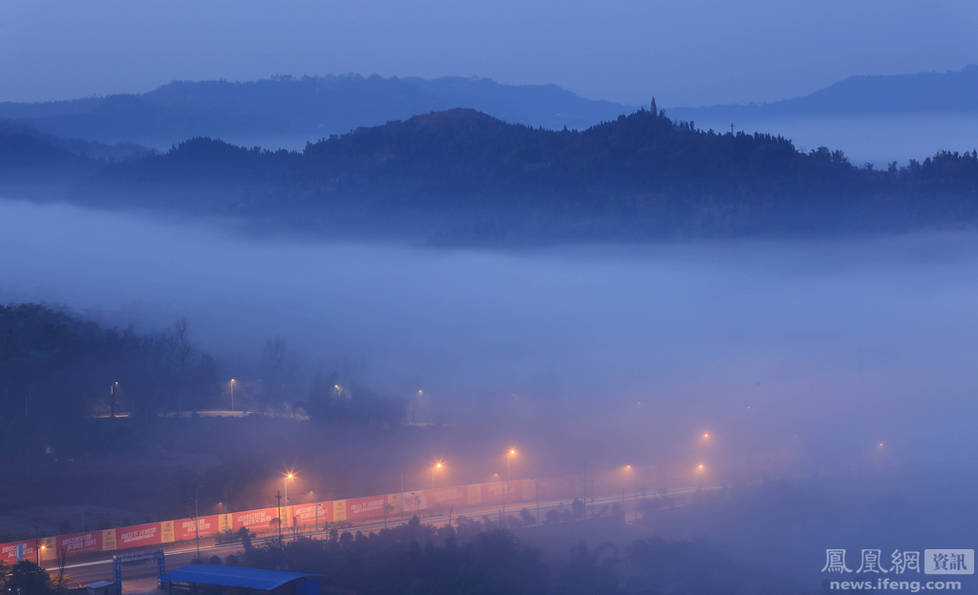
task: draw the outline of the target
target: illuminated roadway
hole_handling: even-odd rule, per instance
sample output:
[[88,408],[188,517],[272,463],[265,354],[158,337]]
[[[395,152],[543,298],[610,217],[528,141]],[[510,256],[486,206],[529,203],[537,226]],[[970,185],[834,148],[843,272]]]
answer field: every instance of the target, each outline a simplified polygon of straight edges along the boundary
[[[77,586],[101,580],[112,580],[112,555],[105,558],[65,565],[65,573]],[[491,506],[475,506],[457,510],[449,514],[439,514],[421,518],[422,523],[443,527],[452,518],[456,519],[460,516],[476,519],[486,516],[496,516],[502,511],[499,503]],[[588,502],[588,506],[605,505],[644,499],[656,499],[666,496],[686,495],[701,489],[713,489],[702,487],[687,487],[665,490],[648,495],[631,494],[597,497]],[[194,541],[163,545],[167,569],[174,569],[190,563],[197,556]],[[407,523],[411,518],[398,517],[386,521],[373,519],[337,530],[344,532],[373,532]],[[561,499],[536,502],[514,502],[507,505],[507,516],[524,508],[534,511],[538,508],[542,512],[567,507],[573,499]],[[242,552],[241,542],[200,545],[201,559],[216,555],[221,557]],[[155,563],[146,562],[123,567],[124,582],[136,578],[156,577]],[[332,529],[310,533],[302,533],[302,537],[320,539],[327,536]],[[255,546],[277,541],[277,536],[253,539]],[[45,569],[54,576],[58,571],[58,567],[49,565]],[[291,535],[283,534],[283,538],[287,540]],[[157,548],[142,548],[151,550]]]

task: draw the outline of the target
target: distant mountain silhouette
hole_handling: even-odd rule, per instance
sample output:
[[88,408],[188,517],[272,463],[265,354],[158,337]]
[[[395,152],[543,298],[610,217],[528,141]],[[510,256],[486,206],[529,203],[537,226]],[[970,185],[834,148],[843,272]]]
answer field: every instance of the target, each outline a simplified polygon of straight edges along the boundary
[[137,145],[129,144],[110,145],[86,140],[62,138],[43,133],[25,124],[0,119],[0,182],[50,185],[96,170],[107,163],[149,154],[148,150]]
[[453,77],[431,79],[347,75],[302,78],[280,77],[250,82],[205,81],[199,82],[173,82],[146,93],[43,103],[0,103],[0,118],[21,121],[51,134],[110,142],[128,141],[152,145],[167,145],[195,136],[223,138],[296,135],[311,140],[363,126],[376,125],[422,113],[462,107],[480,110],[508,122],[555,129],[587,127],[634,109],[613,102],[587,100],[554,85],[503,85],[488,79]]
[[947,113],[978,112],[978,66],[970,65],[958,71],[876,76],[852,76],[806,96],[765,103],[714,106],[699,108],[671,108],[669,114],[683,120],[722,114],[777,117],[823,115],[885,115],[919,113]]

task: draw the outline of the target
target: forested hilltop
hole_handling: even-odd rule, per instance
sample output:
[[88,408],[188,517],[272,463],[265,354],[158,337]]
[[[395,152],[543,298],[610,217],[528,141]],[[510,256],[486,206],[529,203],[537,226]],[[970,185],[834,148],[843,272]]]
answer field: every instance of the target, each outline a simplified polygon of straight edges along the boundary
[[[0,185],[18,188],[18,196],[32,196],[21,188],[45,187],[42,195],[98,207],[146,209],[177,214],[233,218],[266,232],[302,232],[324,237],[409,237],[414,240],[481,243],[610,240],[761,234],[869,232],[970,224],[978,218],[978,153],[939,153],[924,160],[880,170],[850,163],[843,153],[822,147],[804,154],[782,136],[702,131],[691,122],[675,122],[658,111],[642,110],[584,130],[550,130],[510,124],[473,110],[457,109],[427,114],[322,139],[299,152],[241,148],[213,138],[191,138],[162,154],[133,151],[127,156],[108,159],[19,125],[0,130]],[[54,182],[68,190],[60,195],[49,189]]]
[[673,122],[661,112],[642,110],[582,131],[553,131],[508,124],[476,111],[459,109],[422,115],[323,139],[300,152],[250,150],[207,138],[190,139],[166,153],[109,165],[76,192],[113,204],[241,217],[268,225],[330,230],[336,233],[403,233],[461,240],[621,238],[810,231],[857,231],[968,223],[978,214],[978,153],[947,153],[883,171],[852,165],[841,152],[822,148],[801,154],[788,139],[764,134],[725,133],[697,130],[693,123]]

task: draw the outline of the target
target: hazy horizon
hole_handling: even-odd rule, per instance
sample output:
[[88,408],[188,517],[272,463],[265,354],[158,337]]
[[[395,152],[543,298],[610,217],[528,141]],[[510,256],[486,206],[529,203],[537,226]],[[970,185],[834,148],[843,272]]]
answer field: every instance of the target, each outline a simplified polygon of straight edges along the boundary
[[852,75],[956,70],[978,59],[973,33],[978,27],[978,6],[965,0],[918,3],[909,0],[864,2],[856,9],[842,0],[796,6],[791,12],[771,0],[735,4],[713,1],[664,5],[630,0],[608,7],[585,2],[496,3],[490,7],[473,7],[432,0],[420,6],[388,1],[369,8],[353,4],[293,3],[288,8],[256,2],[172,3],[128,4],[105,0],[96,3],[70,4],[17,0],[0,5],[0,69],[7,82],[0,101],[39,101],[148,90],[172,80],[222,79],[249,80],[278,74],[313,75],[354,72],[390,76],[480,76],[511,84],[554,83],[587,97],[643,106],[653,94],[663,106],[694,106],[774,100],[803,95]]

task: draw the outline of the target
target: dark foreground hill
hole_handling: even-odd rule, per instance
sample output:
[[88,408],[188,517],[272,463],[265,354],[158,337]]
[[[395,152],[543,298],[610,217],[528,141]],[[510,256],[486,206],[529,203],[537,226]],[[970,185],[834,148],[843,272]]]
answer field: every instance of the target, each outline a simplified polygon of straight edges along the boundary
[[302,78],[284,77],[247,82],[209,81],[177,81],[143,93],[38,103],[0,103],[0,118],[16,120],[51,134],[111,142],[126,141],[165,146],[193,136],[258,139],[297,136],[309,140],[427,112],[462,107],[474,108],[509,122],[554,128],[583,128],[614,117],[632,108],[610,102],[585,99],[554,85],[504,85],[488,79],[453,77],[431,79],[347,75]]
[[802,154],[785,138],[761,134],[703,132],[645,109],[581,131],[555,131],[510,124],[475,111],[459,109],[432,113],[329,137],[298,152],[247,149],[209,138],[193,138],[163,154],[147,154],[111,163],[69,152],[51,137],[6,138],[16,146],[0,147],[0,155],[17,162],[24,146],[33,150],[29,168],[0,167],[17,178],[71,181],[67,199],[104,208],[147,209],[166,213],[233,218],[267,231],[300,231],[321,236],[400,236],[454,242],[542,242],[590,239],[623,240],[686,236],[859,232],[972,224],[978,217],[978,153],[940,153],[921,162],[882,170],[852,166],[841,152],[822,148]]
[[83,192],[109,204],[240,217],[266,225],[350,233],[403,233],[490,240],[517,237],[540,240],[599,237],[607,239],[668,236],[875,230],[954,224],[972,221],[978,213],[978,154],[943,154],[886,171],[853,167],[841,152],[823,148],[802,154],[787,139],[761,134],[719,134],[701,131],[645,110],[581,131],[550,131],[509,124],[472,110],[449,110],[330,137],[298,153],[241,148],[210,139],[194,138],[164,154],[110,165]]

